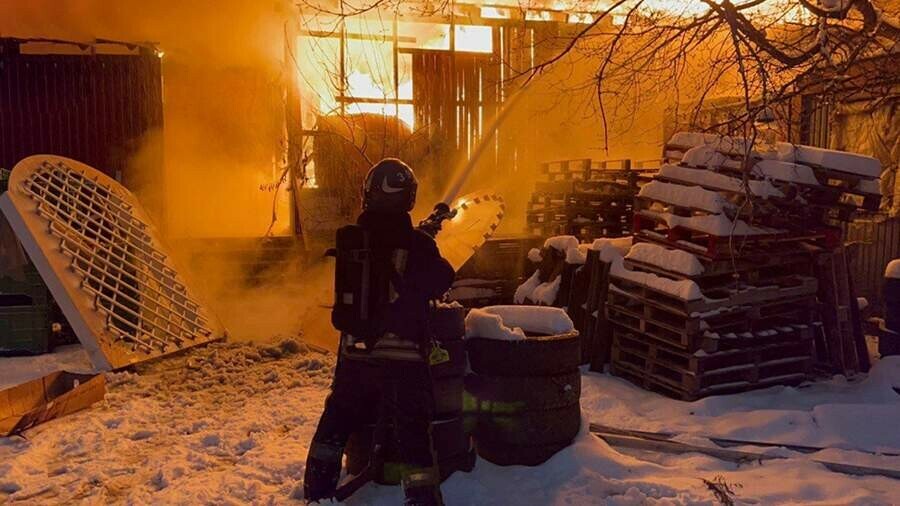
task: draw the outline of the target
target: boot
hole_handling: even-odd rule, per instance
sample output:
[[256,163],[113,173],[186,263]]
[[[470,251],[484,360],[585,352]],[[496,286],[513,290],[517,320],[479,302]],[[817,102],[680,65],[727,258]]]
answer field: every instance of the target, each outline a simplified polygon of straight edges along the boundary
[[323,499],[328,499],[334,496],[340,476],[343,447],[338,447],[314,441],[310,448],[305,470],[304,483],[304,498],[309,502],[316,502]]
[[410,473],[405,476],[402,481],[405,497],[404,506],[443,506],[443,501],[439,485],[439,480],[437,471],[434,467],[430,469],[421,470]]

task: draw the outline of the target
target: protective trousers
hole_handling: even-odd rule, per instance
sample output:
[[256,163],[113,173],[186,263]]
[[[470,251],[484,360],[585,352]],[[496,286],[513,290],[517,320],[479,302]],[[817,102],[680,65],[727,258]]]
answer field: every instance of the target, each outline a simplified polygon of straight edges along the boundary
[[[397,448],[406,470],[404,478],[426,475],[432,479],[436,491],[439,478],[429,474],[436,474],[436,464],[431,435],[431,425],[434,407],[433,388],[428,364],[424,361],[380,360],[360,359],[342,353],[337,366],[332,387],[311,446],[309,461],[319,458],[332,461],[326,474],[338,473],[333,476],[320,477],[310,476],[310,461],[307,465],[307,479],[321,480],[327,483],[306,483],[306,489],[319,488],[321,494],[333,493],[340,470],[340,457],[351,434],[377,422],[379,413],[384,413],[391,428],[387,433],[395,440],[387,443]],[[429,500],[409,504],[439,504],[440,499],[433,503]]]

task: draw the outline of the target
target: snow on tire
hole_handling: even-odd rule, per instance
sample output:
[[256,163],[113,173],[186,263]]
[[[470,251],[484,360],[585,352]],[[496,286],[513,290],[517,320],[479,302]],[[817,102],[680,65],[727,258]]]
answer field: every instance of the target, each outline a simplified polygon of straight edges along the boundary
[[567,372],[551,376],[529,376],[525,377],[491,376],[476,374],[467,375],[465,379],[465,387],[472,399],[474,411],[480,414],[510,414],[525,411],[538,411],[561,408],[579,403],[581,391],[581,375],[579,369],[575,368]]
[[491,376],[546,376],[560,374],[578,367],[581,359],[581,348],[578,331],[561,334],[533,337],[520,340],[503,340],[472,337],[466,340],[466,347],[471,368],[475,373]]

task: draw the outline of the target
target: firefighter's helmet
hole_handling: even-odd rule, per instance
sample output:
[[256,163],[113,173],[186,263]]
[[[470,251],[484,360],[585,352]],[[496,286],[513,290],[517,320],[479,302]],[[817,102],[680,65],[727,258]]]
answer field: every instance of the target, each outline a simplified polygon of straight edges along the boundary
[[412,210],[415,202],[418,183],[412,169],[401,160],[394,158],[385,158],[373,166],[368,172],[363,189],[363,209],[368,211],[385,213],[408,212]]

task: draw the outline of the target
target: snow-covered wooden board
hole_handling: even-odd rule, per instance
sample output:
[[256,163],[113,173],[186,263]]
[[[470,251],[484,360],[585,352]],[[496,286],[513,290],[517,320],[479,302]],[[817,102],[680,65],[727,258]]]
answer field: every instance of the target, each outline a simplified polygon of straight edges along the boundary
[[117,182],[91,167],[71,159],[50,155],[36,155],[20,161],[12,171],[8,192],[0,198],[0,207],[97,369],[109,370],[179,351],[185,348],[225,337],[226,333],[216,318],[209,313],[187,287],[160,241],[160,236],[135,196]]
[[[751,146],[752,150],[749,154],[758,159],[764,159],[823,168],[871,179],[879,179],[882,169],[880,161],[872,157],[859,154],[804,145],[778,142],[773,152],[764,153],[757,150],[758,145]],[[701,146],[710,147],[712,151],[731,156],[744,156],[748,147],[746,138],[722,136],[709,133],[687,132],[676,132],[668,142],[666,150],[671,151],[673,156],[683,155],[688,150]]]

